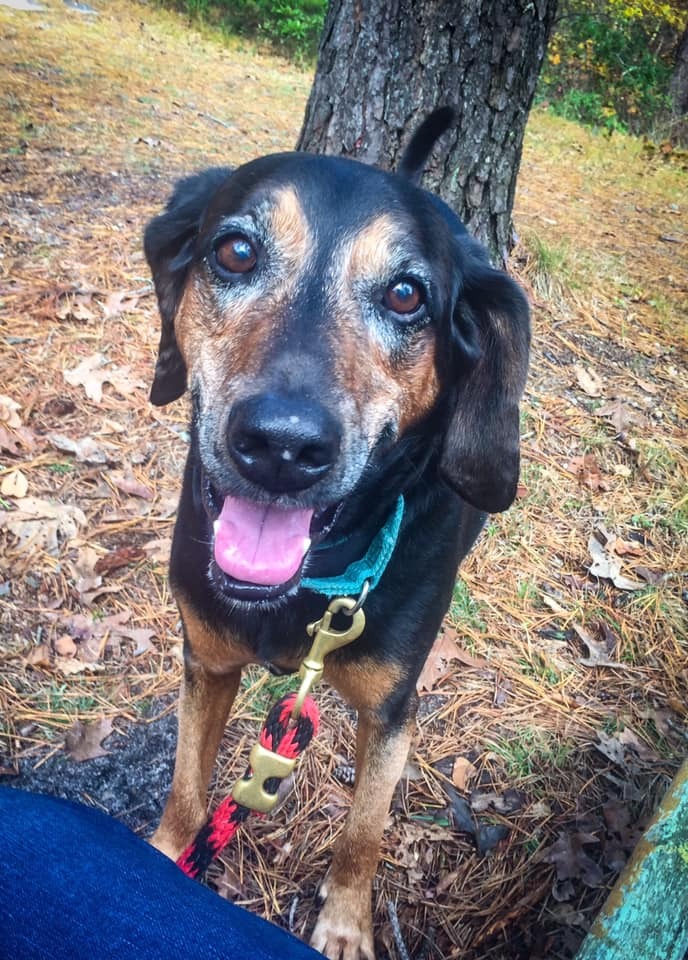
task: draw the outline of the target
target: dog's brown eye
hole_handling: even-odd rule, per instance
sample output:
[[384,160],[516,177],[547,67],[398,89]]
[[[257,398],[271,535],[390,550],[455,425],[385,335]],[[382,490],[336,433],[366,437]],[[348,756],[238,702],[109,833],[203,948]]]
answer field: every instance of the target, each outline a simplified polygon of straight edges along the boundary
[[220,267],[232,273],[247,273],[255,267],[257,260],[257,255],[253,246],[245,237],[238,235],[232,235],[223,239],[215,249],[215,257]]
[[400,315],[407,315],[413,313],[420,307],[424,300],[422,288],[415,282],[409,279],[402,279],[391,285],[386,290],[383,299],[384,304],[386,308]]

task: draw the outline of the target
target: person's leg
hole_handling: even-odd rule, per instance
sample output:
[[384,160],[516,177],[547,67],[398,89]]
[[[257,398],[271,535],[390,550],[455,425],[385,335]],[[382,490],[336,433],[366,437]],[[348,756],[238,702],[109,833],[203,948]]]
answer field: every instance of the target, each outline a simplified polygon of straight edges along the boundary
[[121,824],[94,809],[52,798],[0,787],[0,956],[23,960],[172,960],[190,957],[196,960],[292,958],[296,960],[316,960],[321,956],[288,933],[226,901],[198,883],[187,878],[175,864]]

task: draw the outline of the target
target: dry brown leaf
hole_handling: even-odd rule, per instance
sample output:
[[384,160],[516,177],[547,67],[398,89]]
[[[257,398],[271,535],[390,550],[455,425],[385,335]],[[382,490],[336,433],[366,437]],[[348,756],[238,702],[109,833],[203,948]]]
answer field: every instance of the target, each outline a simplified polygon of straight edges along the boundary
[[74,439],[54,432],[47,434],[47,439],[59,450],[73,454],[78,461],[93,464],[104,464],[117,459],[117,447],[105,441],[98,443],[92,438],[87,436],[80,439]]
[[575,364],[573,369],[575,373],[578,384],[586,395],[594,398],[602,396],[604,391],[604,383],[602,379],[592,367],[585,367],[580,364]]
[[72,386],[83,386],[87,397],[95,403],[101,403],[103,392],[103,383],[109,383],[121,396],[127,396],[138,388],[145,389],[145,384],[140,380],[132,378],[128,367],[117,367],[107,366],[108,360],[103,354],[98,353],[86,358],[76,367],[63,372],[64,379]]
[[53,646],[56,654],[61,657],[67,658],[74,657],[76,654],[78,649],[77,645],[69,634],[63,634],[55,639]]
[[639,557],[644,555],[645,551],[645,547],[641,544],[635,541],[627,541],[617,536],[613,541],[612,548],[614,553],[620,556],[630,556]]
[[102,756],[106,756],[110,752],[102,746],[103,741],[112,733],[113,723],[112,718],[104,718],[88,724],[77,721],[67,733],[65,739],[65,749],[70,759],[80,762]]
[[52,666],[51,657],[51,652],[49,647],[46,643],[42,643],[31,649],[25,658],[25,662],[28,666],[44,668],[49,668]]
[[171,537],[152,539],[142,546],[149,560],[158,563],[168,563],[171,549]]
[[586,666],[594,667],[603,666],[621,667],[624,665],[611,658],[616,649],[617,639],[609,626],[603,621],[599,621],[595,626],[595,635],[580,623],[574,621],[571,625],[588,650],[588,657],[579,658],[578,662]]
[[117,316],[122,313],[135,309],[138,304],[139,297],[133,294],[129,291],[123,290],[110,293],[103,304],[104,318],[109,319]]
[[22,471],[17,469],[5,475],[0,486],[0,491],[3,496],[15,498],[22,498],[27,496],[29,486],[28,479]]
[[440,679],[449,671],[451,660],[458,660],[465,665],[477,669],[483,669],[488,667],[487,661],[482,658],[475,657],[457,644],[455,635],[449,628],[445,628],[439,635],[432,648],[418,679],[417,688],[419,692],[431,690]]
[[585,454],[585,455],[571,458],[567,466],[567,468],[577,479],[580,484],[587,487],[594,492],[609,490],[609,485],[603,478],[599,464],[597,460],[593,454]]
[[94,567],[95,573],[99,575],[105,575],[114,571],[130,565],[146,557],[146,554],[142,548],[134,546],[123,546],[109,552],[97,560]]
[[477,768],[466,758],[458,755],[455,759],[452,770],[452,783],[462,792],[467,790],[468,785],[478,774]]
[[643,414],[631,407],[627,401],[620,397],[615,397],[606,403],[596,411],[597,416],[608,418],[615,428],[618,434],[622,434],[626,432],[630,426],[634,425],[643,427],[647,425],[647,419]]
[[109,471],[108,477],[114,486],[123,493],[149,501],[153,499],[153,493],[150,488],[134,477],[131,473],[125,474],[120,471]]
[[5,451],[14,456],[19,456],[25,450],[30,450],[35,447],[36,441],[35,434],[28,427],[22,426],[10,429],[0,425],[0,451]]
[[621,573],[621,561],[616,558],[613,553],[613,540],[603,545],[594,534],[589,537],[588,546],[592,561],[588,569],[591,575],[605,579],[609,579],[619,589],[626,591],[633,591],[642,589],[646,586],[643,581],[632,580]]
[[79,507],[69,504],[54,503],[34,497],[26,497],[15,500],[17,510],[0,514],[0,526],[10,531],[17,540],[17,549],[23,552],[32,548],[44,549],[52,555],[56,555],[62,543],[70,541],[75,538],[79,528],[86,525],[86,517]]
[[8,427],[14,429],[18,428],[22,426],[22,421],[19,415],[19,410],[21,409],[21,405],[10,397],[6,395],[0,395],[0,421]]

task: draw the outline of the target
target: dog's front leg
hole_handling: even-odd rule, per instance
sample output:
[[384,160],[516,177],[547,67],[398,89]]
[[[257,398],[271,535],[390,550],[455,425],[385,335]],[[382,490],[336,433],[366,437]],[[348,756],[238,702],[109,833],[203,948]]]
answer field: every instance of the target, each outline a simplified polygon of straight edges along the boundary
[[185,635],[185,672],[180,695],[178,714],[178,738],[172,788],[159,825],[152,839],[153,845],[175,860],[195,836],[207,817],[207,790],[228,715],[237,692],[241,676],[241,667],[237,665],[226,639],[211,630],[181,606]]
[[393,793],[405,765],[412,739],[412,719],[393,727],[384,721],[379,711],[359,710],[356,758],[356,784],[352,806],[342,834],[337,843],[331,867],[319,893],[325,901],[311,939],[312,945],[331,960],[374,960],[372,921],[372,883],[377,867],[381,839]]

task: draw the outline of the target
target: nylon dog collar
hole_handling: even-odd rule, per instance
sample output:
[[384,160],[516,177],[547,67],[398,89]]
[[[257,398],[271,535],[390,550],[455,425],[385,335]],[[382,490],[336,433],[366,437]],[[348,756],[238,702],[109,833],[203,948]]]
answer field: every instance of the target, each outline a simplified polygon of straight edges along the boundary
[[336,596],[359,596],[367,580],[370,589],[374,589],[383,575],[397,543],[405,506],[403,495],[400,495],[394,509],[381,529],[377,533],[364,556],[348,565],[341,575],[330,577],[317,578],[304,577],[300,584],[307,589],[330,598]]

